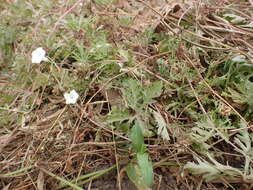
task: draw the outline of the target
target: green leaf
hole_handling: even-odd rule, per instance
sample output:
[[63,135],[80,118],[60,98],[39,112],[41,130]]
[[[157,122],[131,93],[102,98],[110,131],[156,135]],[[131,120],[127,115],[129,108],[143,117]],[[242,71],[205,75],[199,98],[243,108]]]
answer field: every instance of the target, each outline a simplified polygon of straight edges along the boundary
[[198,164],[196,164],[192,162],[188,162],[185,166],[184,168],[189,170],[192,174],[197,175],[203,175],[203,179],[204,178],[208,181],[210,181],[216,178],[220,175],[220,171],[217,169],[211,164],[205,161],[201,161],[201,160],[196,158],[198,162]]
[[222,15],[225,17],[226,21],[227,20],[234,24],[239,24],[246,23],[246,18],[233,14],[231,14],[227,13],[227,14]]
[[141,180],[141,174],[140,169],[137,164],[129,163],[126,168],[126,171],[128,176],[130,180],[134,183],[138,190],[144,190],[146,189],[145,186]]
[[229,140],[226,135],[222,130],[226,125],[223,123],[218,122],[215,120],[211,119],[207,118],[209,119],[204,119],[197,122],[195,127],[191,128],[191,132],[189,134],[190,139],[197,145],[198,151],[203,152],[208,151],[208,150],[211,146],[210,147],[210,142],[211,142],[213,137],[215,136],[215,137],[219,136],[220,137],[227,142],[229,142]]
[[152,99],[160,96],[162,92],[163,85],[162,81],[157,81],[155,82],[149,86],[145,88],[144,89],[143,94],[144,92],[144,98],[145,96],[144,102],[147,104],[154,103],[154,99],[153,101]]
[[235,85],[236,87],[236,89],[228,88],[228,93],[222,93],[225,95],[232,98],[234,102],[241,104],[245,104],[246,103],[250,106],[252,106],[253,104],[253,83],[246,79],[244,79],[243,82],[240,83]]
[[137,164],[132,162],[127,165],[126,170],[127,174],[129,178],[135,185],[139,190],[147,190],[151,188],[153,184],[153,180],[154,176],[153,171],[152,164],[149,160],[149,157],[147,153],[137,153]]
[[184,168],[189,170],[192,174],[197,175],[202,175],[204,179],[208,182],[212,181],[213,180],[228,176],[229,177],[242,177],[243,174],[242,173],[239,169],[226,165],[221,164],[215,160],[209,155],[211,154],[207,154],[208,158],[212,161],[212,163],[206,162],[208,161],[203,161],[198,158],[196,158],[196,159],[198,163],[188,162],[185,166]]
[[140,112],[146,105],[150,104],[155,102],[156,101],[152,99],[160,96],[162,92],[163,83],[160,81],[155,82],[152,84],[146,87],[142,87],[142,86],[139,81],[131,79],[129,80],[127,80],[124,85],[125,87],[122,91],[124,96],[126,99],[130,107],[136,111]]
[[143,179],[144,184],[148,187],[152,187],[153,183],[153,179],[154,177],[152,163],[153,162],[149,161],[149,157],[148,153],[137,153],[137,159]]
[[239,149],[235,149],[239,152],[245,155],[246,155],[250,152],[251,148],[251,144],[252,140],[249,135],[248,131],[245,129],[243,129],[239,132],[241,133],[235,136],[238,137],[234,139],[235,143],[239,146]]
[[251,169],[250,166],[251,161],[252,163],[253,155],[253,149],[251,145],[251,143],[253,139],[250,135],[250,134],[247,129],[246,130],[247,124],[244,122],[242,120],[240,124],[242,129],[240,132],[240,134],[237,134],[235,139],[234,140],[234,141],[237,145],[238,146],[234,149],[238,152],[242,154],[245,158],[244,166],[244,170],[245,174],[249,174]]
[[136,122],[140,128],[142,132],[142,135],[145,137],[151,137],[155,135],[154,132],[149,129],[151,128],[149,124],[148,126],[148,123],[143,120],[140,116],[137,116],[136,118]]
[[121,122],[126,120],[130,120],[133,116],[130,114],[128,110],[124,109],[120,109],[116,107],[112,107],[112,111],[108,114],[105,121],[107,122],[105,123]]
[[162,116],[159,112],[155,112],[154,110],[153,114],[158,126],[158,135],[162,137],[165,140],[170,140],[170,139],[167,129],[167,125]]
[[127,61],[128,62],[130,57],[129,52],[125,50],[121,49],[119,51],[120,56],[125,60],[123,61]]
[[132,141],[132,148],[134,152],[144,153],[146,149],[144,142],[144,138],[142,134],[142,132],[138,124],[136,124],[132,127],[131,131],[130,138]]
[[123,94],[123,95],[126,99],[130,107],[135,110],[139,110],[141,106],[141,100],[143,95],[142,94],[142,90],[141,86],[138,81],[131,79],[129,80],[127,80],[124,84],[125,88],[122,90]]

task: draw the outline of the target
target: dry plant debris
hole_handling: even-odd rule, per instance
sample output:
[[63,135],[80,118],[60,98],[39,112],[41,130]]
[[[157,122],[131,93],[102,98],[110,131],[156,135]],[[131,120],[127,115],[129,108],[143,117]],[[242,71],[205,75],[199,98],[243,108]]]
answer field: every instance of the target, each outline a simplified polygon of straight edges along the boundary
[[178,189],[182,190],[199,189],[252,189],[253,179],[252,117],[253,111],[253,2],[249,0],[203,0],[199,1],[133,0],[72,0],[66,1],[12,0],[0,2],[0,169],[0,188],[5,190],[14,189],[104,189],[138,189],[142,190],[155,189]]

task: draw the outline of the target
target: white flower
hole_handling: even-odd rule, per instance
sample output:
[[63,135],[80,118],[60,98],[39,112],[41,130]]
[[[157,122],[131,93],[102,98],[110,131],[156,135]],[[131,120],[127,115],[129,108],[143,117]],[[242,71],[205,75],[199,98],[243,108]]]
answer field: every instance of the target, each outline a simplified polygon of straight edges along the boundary
[[36,49],[32,52],[32,63],[38,64],[42,62],[43,61],[48,61],[48,59],[49,58],[45,57],[46,53],[44,49],[41,47],[40,47]]
[[71,91],[69,92],[71,93],[64,93],[64,97],[66,101],[66,104],[74,104],[78,101],[77,100],[79,97],[78,93],[74,90],[73,90]]

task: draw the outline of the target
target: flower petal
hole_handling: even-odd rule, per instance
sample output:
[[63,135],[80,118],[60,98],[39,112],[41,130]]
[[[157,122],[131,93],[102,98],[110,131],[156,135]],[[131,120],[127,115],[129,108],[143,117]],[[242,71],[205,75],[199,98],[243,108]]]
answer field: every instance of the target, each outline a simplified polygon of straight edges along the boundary
[[48,59],[49,58],[45,57],[46,53],[44,49],[41,47],[40,47],[36,49],[32,52],[32,63],[38,64],[42,62],[43,61],[48,61]]
[[73,91],[70,91],[70,93],[64,93],[64,97],[66,101],[66,104],[75,104],[77,101],[79,97],[79,95],[75,90],[71,90]]

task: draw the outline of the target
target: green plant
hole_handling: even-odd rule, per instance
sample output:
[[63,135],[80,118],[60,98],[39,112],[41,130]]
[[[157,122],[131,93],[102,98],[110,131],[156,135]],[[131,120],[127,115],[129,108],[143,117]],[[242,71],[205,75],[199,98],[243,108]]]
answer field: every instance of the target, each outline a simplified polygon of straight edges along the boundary
[[135,154],[126,168],[126,171],[129,178],[136,186],[139,190],[147,190],[151,188],[153,184],[154,177],[152,163],[149,159],[150,159],[148,154],[146,151],[146,147],[144,143],[144,138],[142,134],[142,132],[138,124],[136,124],[132,127],[130,137],[132,141],[132,145],[131,143],[132,150]]
[[[244,122],[241,122],[240,125],[242,129],[239,135],[238,133],[234,139],[234,143],[235,145],[234,147],[236,152],[240,153],[245,159],[244,160],[244,167],[234,167],[227,165],[222,164],[217,161],[213,157],[210,153],[207,153],[207,157],[211,162],[206,161],[196,157],[196,159],[198,163],[189,162],[185,165],[185,169],[189,169],[193,174],[202,175],[205,180],[208,181],[212,181],[219,180],[223,178],[230,181],[235,181],[241,178],[244,182],[251,183],[253,182],[253,172],[252,174],[253,169],[250,163],[253,159],[253,148],[251,147],[252,137],[248,131],[249,130],[245,129],[246,126]],[[229,141],[228,138],[227,141]]]
[[126,98],[128,105],[131,109],[135,111],[135,116],[136,120],[140,126],[145,137],[154,135],[153,134],[149,129],[149,125],[147,121],[145,121],[145,117],[146,119],[150,113],[147,108],[149,104],[151,104],[155,102],[154,98],[159,97],[161,94],[163,85],[161,81],[152,83],[152,84],[143,87],[137,80],[129,79],[123,83],[124,87],[124,89],[122,89],[123,96]]

